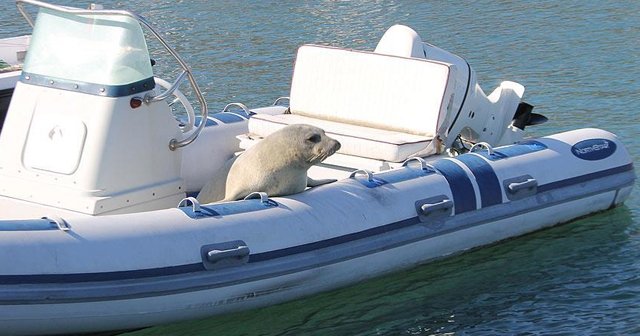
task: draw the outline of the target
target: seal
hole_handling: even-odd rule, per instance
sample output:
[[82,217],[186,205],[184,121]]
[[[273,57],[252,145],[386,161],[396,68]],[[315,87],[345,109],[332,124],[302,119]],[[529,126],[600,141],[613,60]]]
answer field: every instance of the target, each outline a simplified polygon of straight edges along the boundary
[[219,201],[230,201],[242,199],[253,192],[265,192],[270,196],[282,196],[294,194],[304,191],[307,186],[312,187],[336,181],[331,179],[321,180],[315,180],[308,177],[307,172],[310,167],[321,162],[334,153],[341,147],[340,143],[336,140],[327,136],[321,128],[304,124],[294,124],[285,127],[271,134],[238,156],[228,160],[225,164],[205,186],[197,196],[198,201],[202,203],[209,203]]

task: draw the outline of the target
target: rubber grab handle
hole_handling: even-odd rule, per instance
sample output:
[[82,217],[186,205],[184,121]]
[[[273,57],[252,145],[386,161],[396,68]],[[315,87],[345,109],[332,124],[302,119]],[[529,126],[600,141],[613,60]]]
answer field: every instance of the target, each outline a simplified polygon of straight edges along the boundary
[[207,260],[212,263],[214,263],[224,259],[233,258],[241,259],[249,255],[250,251],[248,246],[242,245],[235,248],[230,249],[222,250],[215,249],[207,252]]
[[451,209],[452,205],[452,201],[448,199],[445,199],[439,202],[423,204],[420,208],[422,212],[424,215],[428,215],[430,213],[441,210],[445,211]]
[[525,189],[529,189],[535,187],[537,187],[537,182],[534,178],[530,178],[525,181],[521,182],[513,182],[508,185],[508,188],[510,192],[514,193],[520,190]]

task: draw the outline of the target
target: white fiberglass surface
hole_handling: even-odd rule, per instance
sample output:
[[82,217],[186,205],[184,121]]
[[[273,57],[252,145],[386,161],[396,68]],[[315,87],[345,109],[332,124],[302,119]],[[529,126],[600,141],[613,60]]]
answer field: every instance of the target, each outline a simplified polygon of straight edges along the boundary
[[124,16],[108,15],[73,15],[45,9],[40,9],[33,32],[31,43],[24,65],[24,72],[72,81],[106,85],[123,85],[153,77],[148,50],[141,27],[135,19]]

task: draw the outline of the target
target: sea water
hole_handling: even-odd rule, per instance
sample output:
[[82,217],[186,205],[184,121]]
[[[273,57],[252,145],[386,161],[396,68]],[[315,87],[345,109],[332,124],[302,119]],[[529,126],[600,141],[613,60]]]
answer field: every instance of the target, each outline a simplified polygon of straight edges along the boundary
[[[229,102],[241,102],[252,108],[271,104],[279,96],[287,96],[296,48],[306,42],[372,51],[387,27],[399,23],[413,27],[424,40],[464,57],[476,70],[479,84],[489,93],[503,80],[517,81],[526,87],[525,100],[551,120],[545,124],[528,128],[531,135],[542,135],[583,127],[599,127],[618,134],[632,155],[638,172],[640,159],[640,1],[312,1],[102,0],[105,8],[133,10],[150,20],[191,66],[213,113],[220,110]],[[543,335],[640,334],[640,187],[639,182],[624,206],[553,228],[350,287],[267,308],[229,315],[150,328],[125,335],[481,335],[539,334]],[[12,0],[1,0],[0,5],[0,38],[30,33],[30,29],[18,13]],[[176,64],[151,41],[157,72],[170,81],[177,75]],[[54,3],[85,7],[90,1],[58,1]]]

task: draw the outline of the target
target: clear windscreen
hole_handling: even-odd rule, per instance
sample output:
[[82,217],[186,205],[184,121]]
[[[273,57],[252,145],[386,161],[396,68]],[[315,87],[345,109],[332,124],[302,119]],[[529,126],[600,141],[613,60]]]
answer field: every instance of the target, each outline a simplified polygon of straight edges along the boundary
[[136,20],[127,16],[105,15],[73,15],[42,8],[38,14],[24,66],[24,72],[72,81],[106,85],[124,85],[153,77],[148,50],[142,29]]

